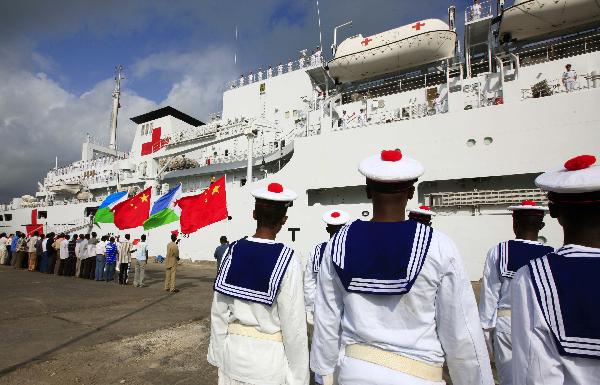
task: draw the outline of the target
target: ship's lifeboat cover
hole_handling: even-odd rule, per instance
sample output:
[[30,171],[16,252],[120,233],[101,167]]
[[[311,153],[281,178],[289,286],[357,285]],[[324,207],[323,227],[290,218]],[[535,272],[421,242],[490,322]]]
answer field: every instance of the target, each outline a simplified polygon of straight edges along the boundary
[[438,19],[428,19],[366,37],[361,34],[346,39],[339,44],[335,56],[328,64],[330,76],[341,83],[352,82],[367,79],[434,62],[454,56],[456,41],[456,33],[450,29],[447,23]]
[[600,20],[600,2],[596,0],[515,0],[514,5],[505,9],[502,14],[500,29],[500,34],[503,39],[525,40],[537,37],[544,37],[562,31],[593,24]]

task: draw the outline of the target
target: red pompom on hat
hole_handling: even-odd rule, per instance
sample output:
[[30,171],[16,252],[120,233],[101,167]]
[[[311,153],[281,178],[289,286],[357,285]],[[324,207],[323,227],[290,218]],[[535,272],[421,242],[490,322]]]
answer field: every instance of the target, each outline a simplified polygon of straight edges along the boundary
[[575,171],[585,169],[595,164],[596,160],[596,157],[592,155],[582,155],[569,159],[564,165],[565,169],[569,171]]
[[331,215],[332,218],[336,218],[340,217],[341,214],[339,212],[335,211],[336,212],[332,212]]
[[175,230],[171,231],[171,234],[178,236],[179,236],[179,230]]
[[277,183],[270,183],[268,186],[267,190],[270,192],[275,193],[282,193],[283,191],[283,187],[281,184]]
[[327,225],[331,225],[338,226],[344,225],[350,221],[350,215],[346,212],[342,210],[338,210],[334,211],[328,211],[323,214],[322,219]]
[[419,205],[419,209],[430,211],[431,211],[431,208],[430,207],[425,205],[421,205],[420,207]]
[[535,202],[532,200],[524,200],[521,202],[521,206],[537,206],[536,202]]
[[383,150],[381,153],[381,160],[385,161],[392,162],[400,161],[402,158],[402,152],[399,150]]

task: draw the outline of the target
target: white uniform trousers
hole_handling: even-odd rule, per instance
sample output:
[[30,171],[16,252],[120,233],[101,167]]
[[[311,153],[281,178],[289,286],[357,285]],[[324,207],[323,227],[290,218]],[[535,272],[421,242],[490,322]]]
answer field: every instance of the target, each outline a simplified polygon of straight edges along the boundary
[[569,92],[573,91],[575,90],[576,82],[573,80],[566,80],[565,83],[566,91]]
[[[256,385],[250,383],[239,381],[232,379],[223,373],[219,369],[218,374],[218,385]],[[286,384],[282,384],[280,385],[284,385]]]
[[493,351],[498,378],[500,385],[512,385],[512,351],[511,328],[510,324],[511,320],[510,316],[504,317],[498,317],[495,330],[493,334]]
[[383,366],[345,356],[340,361],[338,383],[340,385],[446,385],[445,381],[438,382],[421,379],[402,372],[396,371]]

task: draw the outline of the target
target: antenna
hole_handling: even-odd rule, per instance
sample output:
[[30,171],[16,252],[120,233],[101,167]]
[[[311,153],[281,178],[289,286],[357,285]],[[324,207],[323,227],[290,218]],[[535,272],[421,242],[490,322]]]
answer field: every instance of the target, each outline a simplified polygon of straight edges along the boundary
[[320,17],[319,0],[316,0],[317,12],[318,19],[319,37],[319,47],[321,51],[322,53],[323,51],[322,38],[321,21]]
[[238,29],[236,24],[235,29],[235,42],[234,59],[234,63],[237,64],[237,47],[238,33]]
[[334,36],[333,43],[331,47],[333,56],[335,56],[337,49],[337,32],[338,28],[341,28],[345,26],[352,25],[352,21],[349,21],[345,23],[335,27],[334,30]]
[[117,136],[117,124],[118,110],[121,106],[120,105],[120,92],[121,80],[125,79],[124,78],[123,73],[124,66],[120,65],[114,68],[116,73],[115,78],[115,88],[112,96],[113,98],[113,103],[111,115],[110,130],[110,141],[109,148],[115,151],[115,155],[117,154],[116,150],[117,150],[116,140]]

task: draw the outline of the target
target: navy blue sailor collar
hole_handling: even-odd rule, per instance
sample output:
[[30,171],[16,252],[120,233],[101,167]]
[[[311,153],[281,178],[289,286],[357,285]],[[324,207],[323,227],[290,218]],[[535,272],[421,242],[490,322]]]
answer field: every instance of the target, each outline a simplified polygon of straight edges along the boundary
[[214,284],[215,291],[225,295],[240,299],[271,306],[275,300],[281,283],[294,252],[291,248],[275,241],[249,237],[245,237],[230,244]]

